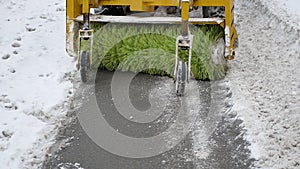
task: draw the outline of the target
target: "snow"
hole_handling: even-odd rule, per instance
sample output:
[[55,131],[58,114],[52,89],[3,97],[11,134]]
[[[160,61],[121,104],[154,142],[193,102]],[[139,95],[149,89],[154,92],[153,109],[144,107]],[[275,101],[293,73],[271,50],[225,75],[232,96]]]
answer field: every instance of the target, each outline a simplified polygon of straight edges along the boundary
[[61,0],[52,1],[48,0],[42,2],[37,0],[31,0],[17,1],[13,0],[5,1],[0,0],[1,4],[0,9],[1,22],[0,29],[0,110],[0,159],[1,167],[13,169],[24,168],[36,168],[40,167],[45,156],[47,150],[54,140],[58,128],[63,120],[68,109],[68,99],[72,94],[72,83],[69,79],[75,67],[72,58],[69,57],[65,51],[65,1]]
[[288,9],[292,12],[298,15],[299,17],[300,15],[300,2],[297,0],[288,0],[284,2],[286,3],[285,4],[287,8]]
[[[239,36],[239,46],[235,61],[230,62],[230,71],[227,77],[228,84],[231,88],[233,92],[234,105],[233,109],[244,122],[243,125],[247,131],[246,139],[251,143],[250,149],[253,157],[257,159],[254,168],[284,168],[295,169],[300,167],[300,104],[300,74],[299,67],[300,61],[299,44],[299,30],[298,19],[300,15],[292,15],[292,11],[297,11],[297,6],[291,9],[291,6],[287,7],[283,2],[262,0],[242,0],[236,2],[236,18],[237,29]],[[288,5],[291,1],[286,1]]]
[[73,164],[71,163],[63,163],[65,164],[60,164],[58,165],[58,169],[70,169],[68,168],[77,169],[85,169],[79,166],[81,165],[78,163]]

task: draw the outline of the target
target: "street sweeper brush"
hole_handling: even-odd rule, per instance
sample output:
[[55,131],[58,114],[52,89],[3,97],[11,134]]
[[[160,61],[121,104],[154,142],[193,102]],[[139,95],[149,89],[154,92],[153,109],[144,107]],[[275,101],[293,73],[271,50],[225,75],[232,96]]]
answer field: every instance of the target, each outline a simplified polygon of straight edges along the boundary
[[[132,0],[67,0],[67,50],[69,54],[78,56],[78,69],[80,69],[82,81],[87,81],[87,71],[93,67],[101,67],[110,70],[117,70],[139,72],[143,72],[158,75],[166,75],[174,78],[176,91],[177,95],[182,96],[184,93],[184,89],[191,76],[197,79],[204,80],[212,80],[219,79],[225,76],[226,66],[225,59],[230,60],[234,58],[235,53],[234,51],[237,40],[237,34],[234,25],[234,0]],[[208,9],[212,7],[220,7],[222,15],[212,19]],[[91,15],[90,12],[92,8],[99,15]],[[203,18],[204,15],[210,18]]]
[[[176,25],[160,25],[124,24],[111,24],[103,26],[96,25],[95,27],[93,22],[91,25],[94,31],[93,60],[93,66],[97,67],[101,67],[112,71],[117,70],[147,73],[153,75],[166,75],[172,77],[174,71],[175,58],[174,56],[176,48],[175,46],[177,35],[181,33],[181,29]],[[213,45],[217,42],[222,41],[224,36],[223,29],[218,25],[206,25],[208,26],[196,27],[191,27],[190,30],[194,37],[191,65],[191,71],[194,78],[202,80],[213,80],[223,78],[225,74],[225,68],[223,63],[213,63],[211,58]],[[189,53],[185,50],[179,50],[178,56],[181,61],[188,62]],[[85,43],[82,47],[82,49],[88,49],[90,43]],[[221,49],[225,44],[220,44]]]

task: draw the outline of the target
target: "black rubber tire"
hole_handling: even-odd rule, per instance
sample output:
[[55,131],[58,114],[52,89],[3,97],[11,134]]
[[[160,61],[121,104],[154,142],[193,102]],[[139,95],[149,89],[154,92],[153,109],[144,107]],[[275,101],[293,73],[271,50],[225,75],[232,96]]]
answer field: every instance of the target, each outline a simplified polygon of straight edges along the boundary
[[81,81],[85,83],[88,81],[88,71],[90,66],[88,65],[90,64],[89,57],[89,53],[87,51],[83,51],[81,54],[80,63],[80,69]]
[[182,97],[180,96],[184,96],[186,82],[187,80],[187,66],[185,62],[181,61],[180,60],[177,66],[176,83],[176,95]]

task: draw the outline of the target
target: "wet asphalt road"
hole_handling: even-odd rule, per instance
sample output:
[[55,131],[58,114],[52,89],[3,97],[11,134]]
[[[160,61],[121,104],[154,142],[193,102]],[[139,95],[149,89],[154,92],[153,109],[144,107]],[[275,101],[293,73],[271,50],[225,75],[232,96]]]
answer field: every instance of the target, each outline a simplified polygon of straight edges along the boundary
[[[129,91],[129,99],[134,108],[141,112],[150,119],[152,112],[157,112],[161,111],[156,118],[147,123],[143,123],[135,122],[135,115],[127,114],[120,114],[116,100],[112,95],[116,96],[112,91],[123,90],[122,86],[126,85],[125,79],[130,77],[132,73],[121,73],[123,80],[116,81],[115,86],[112,82],[113,72],[102,71],[97,74],[95,88],[94,92],[92,85],[86,85],[81,88],[87,88],[82,91],[77,98],[77,103],[83,103],[78,109],[74,110],[73,116],[74,120],[65,128],[62,131],[57,139],[57,143],[52,149],[52,156],[48,157],[43,166],[44,169],[75,169],[81,167],[85,169],[174,169],[180,168],[187,169],[247,169],[251,167],[253,160],[249,156],[248,143],[242,138],[245,132],[239,125],[243,122],[235,117],[235,113],[230,111],[232,105],[230,101],[231,94],[230,91],[222,81],[218,82],[198,82],[190,83],[191,88],[187,90],[189,96],[194,98],[181,99],[175,96],[172,80],[166,77],[161,77],[139,74],[130,82]],[[97,105],[101,111],[101,114],[110,126],[119,133],[134,138],[146,138],[156,136],[170,128],[174,124],[178,123],[178,116],[181,111],[180,107],[186,104],[183,112],[186,123],[193,123],[192,128],[189,128],[187,134],[182,137],[179,142],[175,144],[174,138],[180,135],[179,128],[170,131],[164,138],[164,144],[149,144],[146,147],[153,150],[157,148],[163,150],[167,147],[171,150],[149,157],[137,158],[133,158],[129,155],[126,157],[113,153],[108,149],[97,145],[94,137],[89,137],[91,133],[87,134],[81,124],[81,115],[86,115],[95,110],[91,109],[89,97],[96,96]],[[119,149],[124,148],[124,152],[130,154],[131,150],[143,151],[145,146],[141,147],[138,145],[126,145],[125,142],[117,142]],[[101,132],[95,132],[101,138]],[[91,125],[96,122],[91,118]],[[154,105],[158,103],[157,109]],[[173,144],[177,146],[168,147]],[[160,107],[159,103],[164,103]],[[114,144],[114,140],[110,141]]]

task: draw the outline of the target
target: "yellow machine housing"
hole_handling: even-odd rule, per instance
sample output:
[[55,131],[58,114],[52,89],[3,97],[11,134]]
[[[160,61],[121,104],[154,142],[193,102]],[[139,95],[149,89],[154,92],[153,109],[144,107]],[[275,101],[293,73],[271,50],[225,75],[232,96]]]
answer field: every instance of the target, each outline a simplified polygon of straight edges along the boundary
[[[229,60],[234,59],[235,52],[234,51],[235,47],[235,43],[238,37],[236,31],[234,24],[234,0],[67,0],[67,41],[67,45],[73,43],[72,37],[71,36],[72,28],[71,26],[73,21],[77,20],[80,15],[85,15],[90,13],[90,8],[96,8],[100,6],[107,6],[105,5],[114,6],[130,6],[130,11],[144,11],[149,12],[154,11],[155,6],[169,6],[180,7],[181,11],[181,16],[180,20],[182,24],[182,29],[183,36],[188,34],[187,25],[190,24],[220,24],[224,28],[225,36],[225,58]],[[212,18],[205,18],[199,19],[189,18],[189,12],[193,7],[197,7],[199,6],[220,6],[225,7],[225,18],[214,19]],[[157,23],[159,21],[161,17],[157,17]],[[178,19],[173,18],[173,20],[178,22]],[[68,50],[69,54],[73,51]]]

